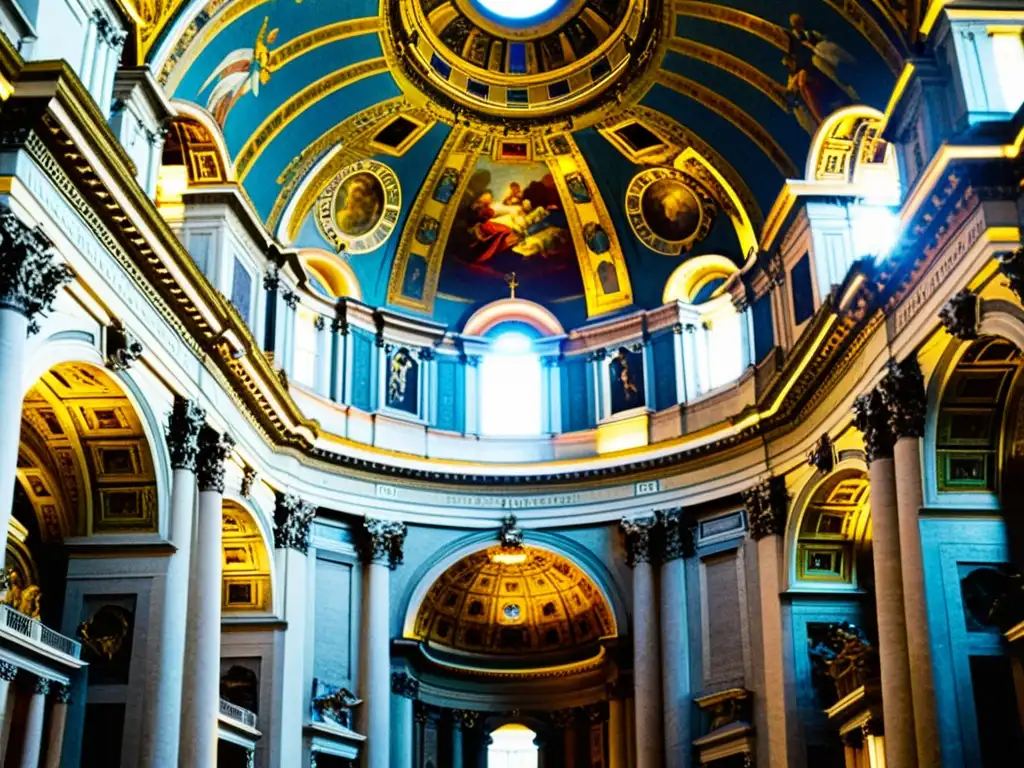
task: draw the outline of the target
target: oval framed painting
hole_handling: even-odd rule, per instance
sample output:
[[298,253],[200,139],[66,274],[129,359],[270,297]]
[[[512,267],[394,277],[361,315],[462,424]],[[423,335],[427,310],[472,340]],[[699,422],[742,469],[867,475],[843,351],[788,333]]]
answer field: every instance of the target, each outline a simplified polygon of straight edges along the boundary
[[390,167],[375,160],[368,159],[353,163],[334,176],[318,197],[316,203],[316,218],[321,234],[339,250],[354,254],[370,252],[384,244],[392,233],[397,223],[401,206],[401,192],[398,177]]
[[667,255],[678,255],[688,248],[692,243],[705,235],[710,224],[710,218],[701,199],[689,178],[680,172],[667,168],[650,168],[639,173],[631,180],[626,193],[626,207],[627,217],[636,237],[653,251]]

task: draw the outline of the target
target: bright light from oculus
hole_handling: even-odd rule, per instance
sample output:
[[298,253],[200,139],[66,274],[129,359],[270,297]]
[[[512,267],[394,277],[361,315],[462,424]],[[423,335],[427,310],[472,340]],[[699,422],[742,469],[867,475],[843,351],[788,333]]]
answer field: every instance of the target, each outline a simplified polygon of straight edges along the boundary
[[561,0],[475,0],[478,4],[495,16],[507,19],[519,20],[532,18],[546,12],[556,5]]

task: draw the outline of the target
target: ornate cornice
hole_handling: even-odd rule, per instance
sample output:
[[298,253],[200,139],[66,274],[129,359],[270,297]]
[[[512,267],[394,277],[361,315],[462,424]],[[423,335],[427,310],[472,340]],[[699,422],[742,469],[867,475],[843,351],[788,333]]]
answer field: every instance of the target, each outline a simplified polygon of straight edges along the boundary
[[28,228],[5,203],[0,203],[0,307],[16,310],[28,319],[30,336],[39,331],[37,318],[49,311],[60,289],[74,279],[74,272],[65,264],[56,262],[51,251],[52,243],[39,228]]
[[176,395],[165,434],[170,454],[172,469],[183,469],[195,471],[199,448],[199,434],[205,422],[205,412],[196,402]]
[[885,405],[880,390],[876,389],[858,397],[854,404],[854,422],[857,429],[861,431],[864,438],[866,457],[869,464],[876,459],[892,458],[893,452],[893,439],[890,431],[888,410]]
[[361,553],[364,561],[369,564],[386,564],[392,571],[403,562],[403,547],[407,529],[403,522],[366,518],[364,522]]
[[785,529],[789,500],[789,494],[785,485],[785,478],[781,476],[773,476],[751,489],[741,492],[747,514],[749,534],[756,541],[772,536],[782,535]]
[[303,554],[307,554],[309,549],[311,523],[316,513],[316,507],[313,503],[301,499],[294,494],[277,493],[274,518],[275,522],[274,538],[276,549],[293,549]]
[[234,440],[225,433],[219,433],[207,425],[199,432],[199,451],[197,465],[197,483],[199,492],[213,492],[223,494],[225,486],[225,462],[235,446]]
[[656,527],[656,520],[654,516],[632,519],[623,518],[620,522],[620,529],[623,533],[627,564],[632,568],[641,563],[651,563],[653,554],[651,536]]
[[923,438],[927,405],[923,374],[915,354],[900,362],[889,360],[886,366],[888,372],[880,383],[878,388],[888,412],[889,425],[891,433],[896,440],[906,437]]
[[978,335],[977,329],[978,323],[978,296],[969,289],[963,289],[949,299],[939,312],[939,319],[949,334],[961,340],[967,341],[976,339]]

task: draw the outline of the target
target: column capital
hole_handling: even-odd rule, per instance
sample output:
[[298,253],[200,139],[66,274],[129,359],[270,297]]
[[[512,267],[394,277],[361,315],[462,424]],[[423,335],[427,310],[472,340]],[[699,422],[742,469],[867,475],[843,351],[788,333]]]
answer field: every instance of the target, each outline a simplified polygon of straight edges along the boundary
[[415,723],[425,724],[430,718],[430,713],[428,705],[424,704],[422,701],[416,700],[414,703],[413,717]]
[[0,204],[0,308],[8,308],[18,311],[28,319],[30,336],[39,330],[36,318],[50,310],[61,287],[74,279],[74,272],[65,264],[56,262],[51,252],[52,244],[39,227],[30,228],[5,204]]
[[36,677],[33,692],[37,695],[46,696],[50,693],[51,685],[54,683],[50,679],[42,677]]
[[626,552],[626,561],[630,568],[634,567],[639,563],[652,563],[651,534],[656,525],[656,518],[653,516],[630,519],[624,518],[620,521],[620,529],[623,533]]
[[0,679],[8,682],[12,682],[16,679],[19,669],[15,664],[7,661],[0,661]]
[[277,492],[274,517],[275,521],[274,540],[276,549],[293,549],[303,554],[307,554],[309,549],[311,523],[316,514],[316,506],[311,502],[302,499],[296,495]]
[[893,452],[893,439],[890,431],[888,410],[885,405],[879,391],[876,389],[857,397],[854,404],[854,421],[856,428],[862,432],[864,438],[866,457],[869,464],[876,459],[892,458]]
[[406,673],[402,672],[400,673],[392,673],[392,693],[401,697],[413,700],[417,700],[419,695],[420,682]]
[[476,727],[479,717],[479,713],[472,710],[467,710],[457,709],[452,711],[452,716],[453,726],[462,729],[470,730]]
[[176,395],[166,430],[166,438],[170,454],[172,468],[195,471],[199,448],[199,436],[205,421],[205,412],[196,402]]
[[662,537],[661,556],[662,562],[669,562],[674,560],[693,556],[695,551],[692,533],[689,529],[684,528],[682,523],[683,511],[680,507],[656,512],[656,516]]
[[199,452],[197,466],[197,478],[199,492],[211,491],[223,494],[225,485],[225,463],[234,447],[234,440],[225,433],[220,433],[205,424],[199,435]]
[[389,569],[394,570],[403,562],[403,551],[404,541],[407,531],[405,524],[399,521],[393,521],[371,518],[365,518],[363,526],[363,542],[362,553],[363,559],[367,564],[378,563],[387,565]]
[[978,296],[972,291],[965,288],[951,297],[941,309],[938,316],[942,324],[950,335],[961,340],[969,341],[978,338],[977,326],[978,322]]
[[577,714],[576,710],[572,709],[554,710],[551,714],[552,723],[557,729],[566,730],[571,728],[575,725]]
[[60,684],[55,684],[55,694],[57,703],[64,704],[69,704],[71,701],[71,690],[68,685]]
[[878,388],[889,413],[888,418],[891,433],[896,440],[906,437],[918,438],[923,437],[926,412],[926,395],[923,375],[917,357],[913,354],[901,362],[890,359],[887,363],[887,373],[880,383]]
[[756,541],[772,536],[780,535],[784,532],[789,500],[789,494],[785,486],[785,479],[781,476],[773,476],[752,488],[741,493],[747,514],[749,535]]

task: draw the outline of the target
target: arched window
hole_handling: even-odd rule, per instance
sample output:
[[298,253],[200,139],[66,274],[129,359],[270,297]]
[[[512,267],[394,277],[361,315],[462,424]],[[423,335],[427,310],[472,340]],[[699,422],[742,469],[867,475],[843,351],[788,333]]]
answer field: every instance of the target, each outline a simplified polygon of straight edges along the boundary
[[535,742],[536,733],[523,725],[517,724],[509,724],[497,729],[490,734],[490,740],[487,763],[488,768],[538,768],[538,748]]
[[539,356],[533,349],[532,339],[524,332],[517,329],[500,331],[493,335],[491,349],[484,355],[480,365],[480,392],[481,434],[495,436],[520,436],[539,435],[542,430],[542,370]]

